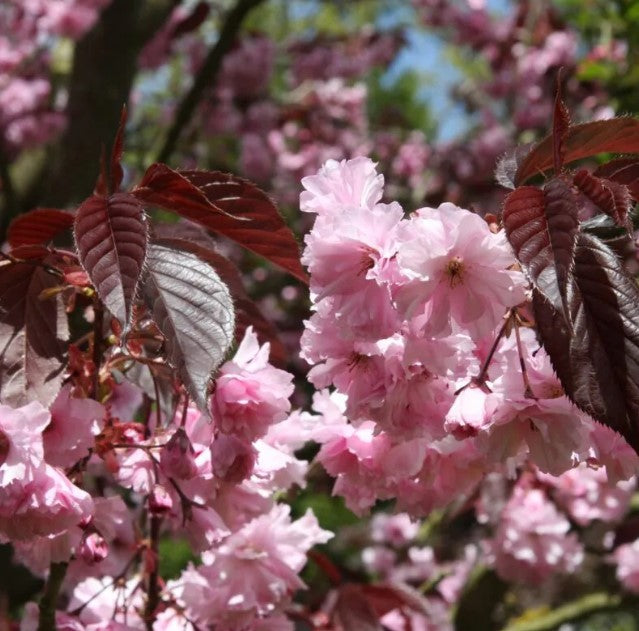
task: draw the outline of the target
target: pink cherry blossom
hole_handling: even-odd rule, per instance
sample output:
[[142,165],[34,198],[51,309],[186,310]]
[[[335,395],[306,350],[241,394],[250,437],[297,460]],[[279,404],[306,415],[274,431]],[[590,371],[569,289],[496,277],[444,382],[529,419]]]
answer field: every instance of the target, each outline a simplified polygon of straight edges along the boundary
[[453,326],[468,332],[476,340],[491,333],[500,321],[506,309],[523,301],[525,282],[522,274],[508,269],[514,262],[514,256],[503,233],[493,234],[486,223],[477,215],[446,202],[437,209],[424,208],[419,210],[402,229],[399,236],[400,244],[397,258],[400,270],[407,277],[407,283],[395,292],[398,306],[406,318],[413,319],[415,327],[422,329],[433,335],[447,335],[453,332]]
[[293,390],[291,374],[275,367],[268,363],[270,344],[260,346],[252,327],[249,327],[233,359],[222,365],[216,383],[215,391],[211,399],[212,411],[216,426],[224,433],[236,435],[247,440],[253,440],[264,435],[270,425],[285,419],[290,409],[289,398]]

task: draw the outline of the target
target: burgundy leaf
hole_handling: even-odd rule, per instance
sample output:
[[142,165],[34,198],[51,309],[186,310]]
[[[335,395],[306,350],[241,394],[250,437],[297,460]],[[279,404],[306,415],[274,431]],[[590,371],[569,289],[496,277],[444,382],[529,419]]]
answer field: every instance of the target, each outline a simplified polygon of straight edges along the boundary
[[201,244],[179,238],[164,237],[155,239],[157,244],[176,249],[191,252],[212,266],[229,289],[233,297],[236,323],[235,334],[235,341],[239,343],[243,339],[247,326],[252,326],[262,343],[266,342],[270,344],[270,362],[283,368],[287,362],[287,354],[274,325],[264,317],[259,308],[248,295],[244,287],[239,270],[231,261],[214,250]]
[[553,163],[556,176],[561,172],[564,162],[566,150],[564,146],[564,142],[570,126],[570,117],[569,112],[562,98],[561,81],[561,67],[557,75],[557,90],[555,100],[553,116],[552,142],[553,144]]
[[75,239],[81,263],[87,272],[101,300],[116,318],[127,328],[131,315],[133,302],[145,259],[148,238],[146,221],[143,208],[137,199],[127,193],[116,193],[110,197],[94,196],[89,198],[78,208],[74,226]]
[[196,221],[212,231],[219,233],[283,268],[302,281],[308,284],[308,278],[300,263],[299,247],[293,234],[284,222],[275,205],[264,192],[250,182],[236,176],[219,172],[197,171],[181,171],[180,173],[205,194],[210,202],[228,214],[248,221],[238,221],[222,214],[181,212],[184,217]]
[[533,293],[533,304],[539,337],[549,355],[566,394],[576,405],[597,420],[623,435],[629,444],[639,453],[639,290],[635,281],[628,276],[615,254],[597,238],[580,232],[577,242],[574,267],[570,279],[568,309],[569,325],[560,313],[537,292]]
[[366,596],[379,619],[393,609],[407,608],[420,613],[427,617],[430,615],[428,601],[419,591],[404,583],[391,583],[367,584],[361,586],[362,591]]
[[573,177],[573,182],[584,195],[606,214],[613,218],[616,224],[622,227],[628,227],[628,214],[633,205],[628,187],[623,184],[595,176],[585,169],[580,169]]
[[543,190],[536,187],[528,186],[520,187],[508,195],[504,203],[503,220],[507,236],[527,276],[536,289],[541,292],[556,309],[563,309],[569,272],[573,262],[575,242],[578,229],[577,205],[573,194],[567,183],[562,178],[555,178],[547,183]]
[[608,179],[627,186],[633,198],[637,201],[639,200],[639,161],[635,158],[621,158],[604,164],[597,168],[593,173],[595,176]]
[[169,359],[176,369],[193,400],[203,412],[207,412],[207,397],[208,385],[212,374],[222,361],[233,340],[234,322],[233,301],[226,286],[212,267],[193,254],[162,245],[150,244],[147,259],[148,275],[144,289],[144,297],[155,321],[165,338]]
[[112,149],[110,164],[110,192],[114,193],[118,191],[123,179],[123,170],[121,165],[121,161],[123,153],[124,143],[124,133],[127,117],[127,110],[125,104],[121,111],[121,115],[118,128]]
[[15,218],[9,226],[7,233],[7,240],[12,248],[28,245],[38,245],[47,243],[64,231],[72,227],[74,218],[71,213],[56,209],[44,208],[37,208]]
[[[563,145],[565,164],[584,158],[607,152],[620,153],[639,153],[639,120],[627,117],[597,121],[571,126],[566,133]],[[537,144],[519,166],[515,179],[515,185],[521,185],[530,178],[551,168],[554,162],[553,143],[553,138],[551,134]]]
[[17,407],[36,400],[47,407],[55,398],[60,388],[66,363],[65,352],[69,334],[67,319],[61,293],[46,298],[42,297],[43,292],[58,285],[58,279],[34,261],[0,266],[0,402]]
[[339,588],[334,613],[336,620],[344,630],[371,631],[383,631],[383,628],[375,611],[364,592],[361,585],[349,583]]
[[[131,193],[144,202],[174,211],[188,218],[195,216],[207,217],[210,215],[223,214],[227,212],[209,200],[202,190],[201,190],[180,173],[161,163],[156,163],[149,167],[139,185]],[[237,220],[231,216],[231,221],[239,221]]]

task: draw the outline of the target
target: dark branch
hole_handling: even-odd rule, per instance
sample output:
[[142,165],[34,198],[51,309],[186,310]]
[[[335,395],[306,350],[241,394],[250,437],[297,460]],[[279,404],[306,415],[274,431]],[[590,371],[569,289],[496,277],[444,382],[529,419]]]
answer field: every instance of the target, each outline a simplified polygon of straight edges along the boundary
[[169,130],[163,146],[158,155],[157,162],[167,162],[176,147],[181,132],[191,119],[196,108],[207,88],[214,83],[219,72],[225,55],[231,48],[245,18],[251,10],[260,4],[264,0],[239,0],[227,15],[216,43],[209,51],[203,64],[194,81],[193,85],[180,104],[172,125]]

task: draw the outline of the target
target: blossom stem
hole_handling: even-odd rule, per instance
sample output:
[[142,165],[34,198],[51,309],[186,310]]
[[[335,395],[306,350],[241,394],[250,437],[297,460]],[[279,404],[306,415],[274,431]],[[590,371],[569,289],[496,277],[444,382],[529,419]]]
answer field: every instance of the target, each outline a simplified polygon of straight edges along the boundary
[[103,325],[104,311],[96,295],[94,299],[94,318],[93,353],[92,357],[94,365],[93,386],[92,398],[98,401],[100,379],[99,377],[102,354],[102,341]]
[[39,618],[37,631],[55,631],[56,627],[55,616],[56,606],[60,589],[67,571],[68,563],[64,562],[60,563],[51,563],[49,574],[42,597],[39,604]]
[[152,631],[156,616],[159,599],[160,590],[159,585],[159,543],[161,523],[161,517],[153,514],[150,519],[150,551],[153,556],[153,566],[149,573],[147,592],[147,600],[145,614],[146,627],[150,631]]

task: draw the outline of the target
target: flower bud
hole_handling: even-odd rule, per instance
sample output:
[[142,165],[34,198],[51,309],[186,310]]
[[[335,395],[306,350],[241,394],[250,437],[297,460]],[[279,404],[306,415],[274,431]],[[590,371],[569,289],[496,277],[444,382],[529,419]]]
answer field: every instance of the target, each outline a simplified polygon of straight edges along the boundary
[[255,462],[255,452],[250,444],[240,440],[237,436],[220,434],[215,440],[211,446],[211,459],[213,472],[216,477],[226,482],[233,483],[239,483],[250,475],[253,469]]
[[8,437],[5,433],[0,430],[0,467],[4,464],[8,456],[10,448],[10,441]]
[[178,428],[177,430],[162,449],[160,455],[160,462],[162,469],[167,476],[184,480],[193,478],[197,472],[197,466],[194,459],[194,450],[184,428]]
[[155,514],[159,514],[169,512],[173,506],[173,501],[167,489],[163,485],[156,484],[151,491],[148,498],[148,505],[151,512]]
[[94,532],[83,538],[80,547],[80,555],[87,565],[93,565],[98,563],[105,559],[108,553],[108,545],[102,536],[98,532]]

